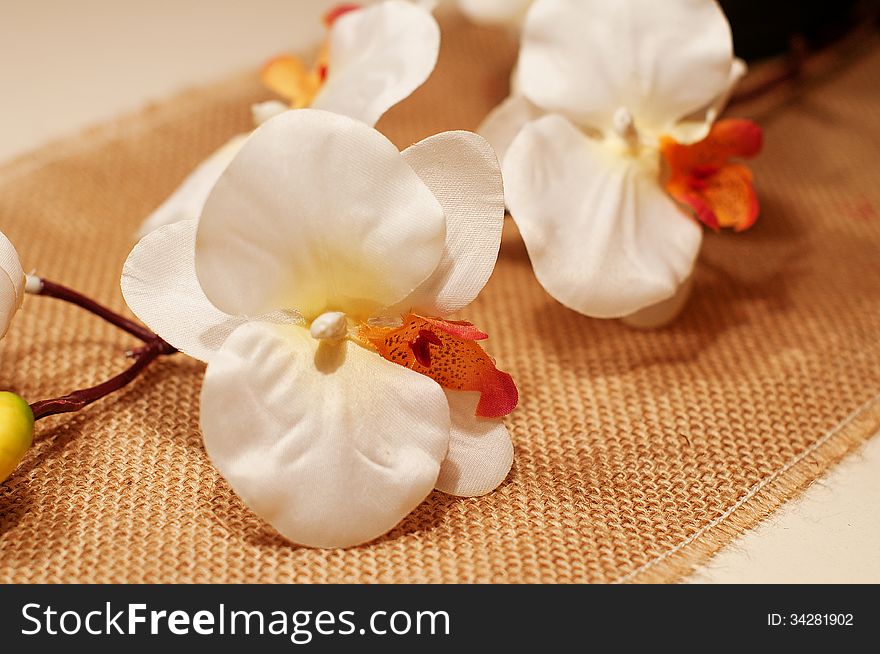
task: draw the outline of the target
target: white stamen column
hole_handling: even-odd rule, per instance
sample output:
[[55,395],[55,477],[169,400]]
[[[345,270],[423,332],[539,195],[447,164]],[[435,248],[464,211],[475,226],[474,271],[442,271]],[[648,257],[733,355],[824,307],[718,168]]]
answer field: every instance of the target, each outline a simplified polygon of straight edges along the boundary
[[344,337],[347,333],[347,321],[346,314],[342,312],[328,312],[320,315],[310,324],[310,335],[317,340],[336,340]]

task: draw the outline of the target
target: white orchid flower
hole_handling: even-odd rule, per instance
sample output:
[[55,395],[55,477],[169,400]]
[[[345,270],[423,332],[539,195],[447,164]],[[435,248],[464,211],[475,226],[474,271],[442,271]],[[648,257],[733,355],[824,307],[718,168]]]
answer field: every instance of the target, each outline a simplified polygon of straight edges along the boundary
[[[290,55],[278,56],[266,64],[261,76],[267,86],[285,99],[286,103],[273,100],[253,106],[254,123],[258,125],[288,108],[318,108],[348,116],[372,126],[389,109],[407,97],[426,81],[435,67],[439,51],[440,35],[438,24],[429,11],[403,0],[388,0],[365,8],[355,4],[341,4],[324,16],[329,32],[314,64],[310,69],[297,57]],[[138,233],[142,236],[159,227],[183,219],[199,217],[207,197],[217,179],[245,142],[248,133],[235,136],[195,169],[168,199],[145,220]]]
[[[726,163],[730,156],[751,156],[760,149],[760,129],[747,121],[734,121],[708,137],[712,124],[746,66],[734,57],[730,29],[723,12],[713,0],[535,0],[524,25],[515,83],[516,93],[494,110],[480,130],[502,155],[507,204],[525,242],[538,280],[553,297],[577,312],[601,318],[624,317],[667,300],[676,312],[683,303],[674,295],[690,278],[703,234],[698,223],[687,217],[665,190],[661,177],[664,158],[678,183],[667,188],[675,198],[694,207],[700,219],[715,228],[730,225],[741,229],[753,223],[758,211],[747,168]],[[669,312],[654,313],[650,320],[666,321]]]
[[208,455],[234,489],[254,511],[290,540],[308,546],[341,547],[370,541],[392,528],[434,489],[472,497],[492,491],[508,475],[514,451],[502,419],[517,403],[516,387],[476,343],[487,336],[468,323],[441,319],[469,304],[490,278],[499,249],[504,212],[500,170],[494,153],[483,138],[468,132],[447,132],[424,140],[402,152],[376,130],[350,118],[308,108],[278,115],[256,130],[214,186],[200,220],[187,220],[163,227],[139,241],[126,262],[121,284],[126,300],[138,317],[174,346],[208,364],[201,396],[201,424]]
[[521,26],[532,0],[458,0],[458,7],[467,18],[477,23],[508,27],[516,30]]
[[0,338],[6,335],[12,320],[22,304],[25,295],[26,279],[19,257],[12,243],[4,234],[0,231]]

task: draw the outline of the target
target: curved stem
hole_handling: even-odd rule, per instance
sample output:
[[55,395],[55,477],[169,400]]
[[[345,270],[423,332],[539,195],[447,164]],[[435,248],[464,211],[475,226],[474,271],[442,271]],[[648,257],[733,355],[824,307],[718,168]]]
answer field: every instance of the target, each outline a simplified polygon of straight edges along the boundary
[[77,411],[94,402],[124,387],[136,379],[139,375],[153,360],[166,353],[159,342],[149,344],[135,356],[135,362],[125,371],[98,385],[88,388],[75,391],[62,397],[43,400],[32,403],[31,407],[35,420],[39,420],[48,416]]
[[71,289],[60,284],[40,278],[31,278],[36,280],[39,285],[38,290],[33,291],[33,294],[51,297],[62,300],[80,307],[98,316],[121,329],[147,343],[159,338],[158,336],[146,328],[126,318]]
[[29,293],[60,299],[84,309],[143,341],[146,345],[131,352],[134,363],[127,369],[103,383],[87,388],[75,391],[65,396],[37,401],[30,405],[36,421],[52,415],[77,411],[88,405],[124,387],[136,379],[147,366],[160,356],[173,354],[177,352],[175,348],[145,327],[126,318],[106,307],[63,285],[36,277],[28,277],[27,288]]

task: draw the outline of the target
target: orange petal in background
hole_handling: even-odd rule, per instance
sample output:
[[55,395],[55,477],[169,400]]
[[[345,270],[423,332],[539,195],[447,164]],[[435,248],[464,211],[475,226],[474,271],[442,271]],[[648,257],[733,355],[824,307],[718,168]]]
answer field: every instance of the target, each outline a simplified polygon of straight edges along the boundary
[[510,374],[496,369],[493,359],[482,349],[478,342],[488,336],[469,323],[422,317],[416,314],[407,314],[401,327],[381,327],[366,325],[361,326],[361,337],[373,345],[381,356],[387,360],[409,368],[433,379],[445,389],[464,391],[479,391],[481,395],[476,412],[477,416],[495,418],[509,414],[518,404],[518,392]]
[[342,3],[333,7],[324,14],[323,21],[325,26],[329,28],[335,23],[335,21],[343,15],[351,11],[357,10],[363,7],[357,3]]
[[730,158],[749,158],[759,153],[762,147],[763,135],[760,126],[746,119],[729,119],[716,122],[705,139],[695,144],[682,145],[667,137],[661,142],[661,149],[670,169],[670,177],[666,188],[675,199],[690,206],[695,212],[699,220],[711,228],[731,227],[739,232],[753,225],[759,213],[759,206],[752,182],[752,174],[745,165],[729,163]]
[[759,213],[759,203],[752,183],[753,177],[751,172],[746,166],[739,164],[728,164],[707,180],[702,194],[712,208],[720,227],[729,227],[738,232],[745,230],[753,225]]
[[292,55],[280,55],[267,62],[261,72],[261,79],[265,86],[290,102],[293,108],[301,108],[309,105],[319,89],[322,81],[315,72],[307,70],[300,59]]
[[[321,46],[314,66],[311,70],[307,69],[300,59],[293,55],[280,55],[268,61],[261,72],[261,79],[265,86],[288,101],[293,109],[309,107],[325,82],[329,72],[329,34]],[[340,17],[348,13],[363,8],[359,3],[342,3],[325,12],[323,20],[328,31]]]

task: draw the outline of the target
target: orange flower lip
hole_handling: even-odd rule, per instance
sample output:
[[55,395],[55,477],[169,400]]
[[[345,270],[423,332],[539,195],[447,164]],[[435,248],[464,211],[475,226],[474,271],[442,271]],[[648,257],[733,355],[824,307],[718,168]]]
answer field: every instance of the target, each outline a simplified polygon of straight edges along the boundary
[[442,342],[438,336],[429,330],[421,329],[415,339],[409,343],[410,348],[419,364],[424,367],[429,368],[431,365],[431,356],[430,345],[441,346]]
[[477,342],[489,336],[470,323],[431,318],[409,313],[403,317],[403,324],[399,327],[379,327],[365,324],[360,327],[360,339],[372,344],[382,358],[430,377],[444,388],[462,391],[477,391],[481,394],[476,413],[478,417],[499,418],[509,414],[518,405],[518,392],[512,377],[507,373],[497,369],[492,359]]
[[763,132],[756,123],[744,119],[726,119],[714,124],[704,140],[690,145],[683,145],[666,136],[662,139],[661,149],[670,169],[670,177],[666,188],[673,198],[691,207],[699,220],[715,231],[723,227],[731,227],[738,232],[752,227],[759,213],[759,204],[754,190],[752,173],[745,165],[730,162],[730,158],[751,158],[759,153],[763,144]]

